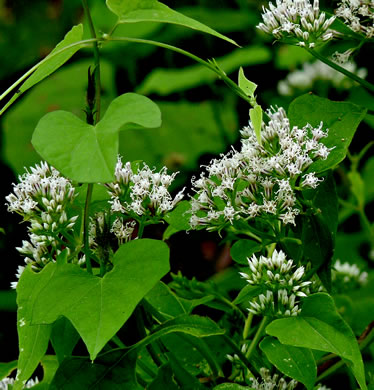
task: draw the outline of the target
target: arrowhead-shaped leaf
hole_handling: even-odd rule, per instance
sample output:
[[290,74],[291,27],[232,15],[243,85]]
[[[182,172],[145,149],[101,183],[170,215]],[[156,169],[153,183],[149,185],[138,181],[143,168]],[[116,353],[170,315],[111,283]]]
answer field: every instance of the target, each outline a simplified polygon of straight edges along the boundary
[[252,81],[248,80],[244,74],[243,68],[241,67],[240,66],[238,77],[238,83],[239,87],[243,90],[246,95],[249,96],[254,97],[254,93],[257,87],[257,84],[253,83]]
[[109,9],[119,17],[119,23],[153,22],[170,23],[184,26],[196,30],[213,35],[217,37],[225,40],[233,44],[238,45],[232,39],[228,38],[203,24],[178,12],[155,0],[106,0],[106,3]]
[[32,138],[32,143],[38,153],[65,176],[75,181],[87,183],[108,182],[113,180],[119,145],[119,131],[125,124],[135,124],[143,127],[152,128],[161,126],[161,113],[156,104],[146,97],[132,93],[127,93],[116,98],[109,106],[102,120],[95,126],[87,124],[71,113],[63,111],[55,111],[47,114],[39,121]]
[[39,293],[34,297],[32,323],[37,324],[50,324],[56,321],[59,317],[64,316],[68,318],[81,336],[87,347],[92,361],[104,346],[117,332],[130,316],[138,303],[169,270],[169,250],[165,243],[155,240],[143,239],[130,242],[120,247],[113,257],[114,269],[101,278],[90,274],[73,264],[63,264],[55,263],[47,265],[41,273],[32,275],[34,280],[34,285],[39,289]]

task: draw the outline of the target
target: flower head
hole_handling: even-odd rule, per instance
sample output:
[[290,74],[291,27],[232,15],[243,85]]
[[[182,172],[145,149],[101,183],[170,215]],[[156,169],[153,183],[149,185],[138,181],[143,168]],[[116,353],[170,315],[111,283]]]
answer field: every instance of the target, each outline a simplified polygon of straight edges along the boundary
[[[14,378],[12,378],[6,377],[0,381],[0,390],[8,390],[12,389],[15,382]],[[23,389],[27,389],[31,388],[35,386],[40,382],[36,376],[35,379],[30,379],[24,384]]]
[[[284,80],[279,81],[278,86],[278,91],[281,95],[288,96],[294,95],[297,92],[303,92],[311,89],[316,82],[321,81],[331,83],[332,86],[338,89],[348,89],[355,85],[355,82],[329,66],[319,61],[316,61],[312,63],[304,63],[302,69],[290,72]],[[357,69],[356,64],[352,61],[345,61],[343,64],[344,58],[344,53],[334,53],[332,60],[351,72],[356,74],[363,79],[367,76],[367,69],[363,68]]]
[[343,263],[338,260],[337,259],[333,266],[332,271],[332,280],[334,288],[340,292],[342,292],[348,289],[352,289],[360,287],[366,285],[368,281],[368,272],[362,272],[356,264],[350,264],[347,262]]
[[255,390],[274,390],[278,389],[283,390],[293,390],[297,386],[298,382],[293,379],[288,382],[282,377],[277,374],[271,375],[269,370],[265,368],[261,368],[260,371],[261,378],[256,379],[251,377],[251,388]]
[[271,1],[267,10],[264,6],[262,16],[263,22],[256,27],[261,30],[272,35],[279,40],[285,39],[290,42],[303,47],[314,48],[318,43],[327,41],[333,39],[334,32],[329,28],[335,19],[334,16],[327,18],[325,13],[320,11],[318,0],[314,0],[313,3],[309,0],[276,0],[275,6]]
[[209,230],[219,230],[228,225],[234,225],[237,220],[245,221],[270,219],[280,221],[284,224],[295,224],[295,219],[302,209],[301,205],[298,199],[298,191],[302,188],[316,188],[322,180],[318,178],[313,172],[306,174],[305,172],[315,160],[327,158],[330,150],[320,140],[327,136],[327,130],[323,130],[323,123],[316,127],[306,124],[303,128],[291,127],[285,111],[281,108],[267,111],[270,121],[262,126],[261,137],[262,145],[258,143],[252,124],[242,129],[242,146],[240,152],[233,150],[217,159],[212,160],[198,180],[193,177],[192,184],[196,194],[191,200],[191,214],[190,224],[192,228],[205,227]]
[[[41,162],[40,164],[27,170],[25,174],[19,177],[19,183],[13,185],[13,192],[6,197],[8,211],[18,213],[28,222],[29,240],[24,240],[21,247],[16,248],[25,258],[25,264],[31,263],[34,269],[41,269],[48,263],[55,260],[59,253],[66,248],[66,240],[65,235],[72,233],[78,216],[71,214],[69,206],[73,203],[77,193],[71,182],[60,174],[56,169],[50,166],[45,162]],[[16,276],[19,278],[24,268],[20,266]],[[15,287],[17,283],[13,282],[11,287]]]
[[[178,193],[173,199],[168,190],[177,173],[168,174],[165,166],[159,172],[155,172],[145,164],[141,167],[133,168],[130,162],[123,164],[119,157],[117,163],[115,170],[115,181],[106,185],[111,198],[111,211],[114,213],[126,214],[131,217],[136,219],[143,216],[160,218],[167,212],[173,209],[178,202],[183,199],[183,190]],[[118,228],[114,229],[118,232]]]
[[343,0],[335,11],[336,16],[344,20],[345,23],[355,32],[364,34],[368,38],[372,38],[374,35],[374,0],[362,0],[358,1],[347,0]]
[[296,316],[300,312],[299,303],[301,298],[305,297],[309,292],[310,281],[305,281],[305,270],[303,266],[296,268],[292,260],[287,260],[284,251],[280,251],[274,250],[271,257],[260,256],[258,259],[254,254],[250,260],[248,257],[249,273],[242,272],[241,275],[250,285],[260,287],[261,293],[254,299],[250,303],[249,311],[255,314],[259,314],[277,316]]

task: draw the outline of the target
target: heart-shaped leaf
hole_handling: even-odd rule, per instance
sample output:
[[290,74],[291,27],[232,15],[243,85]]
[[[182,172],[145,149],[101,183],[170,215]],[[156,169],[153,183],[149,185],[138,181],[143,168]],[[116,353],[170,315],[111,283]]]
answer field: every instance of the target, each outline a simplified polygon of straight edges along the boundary
[[203,24],[178,12],[155,0],[106,0],[106,3],[109,9],[119,17],[119,23],[153,22],[170,23],[184,26],[196,30],[216,36],[238,46],[232,39],[228,38]]
[[156,104],[146,97],[133,93],[128,93],[118,97],[112,101],[101,121],[95,126],[87,124],[71,113],[63,111],[55,111],[47,114],[39,121],[32,138],[32,143],[38,153],[47,161],[64,175],[75,181],[87,183],[108,182],[114,180],[114,172],[119,146],[119,131],[125,124],[133,124],[149,128],[159,127],[161,123],[161,113]]
[[33,274],[30,270],[30,276],[40,292],[34,297],[32,324],[50,324],[56,321],[61,315],[67,317],[79,333],[86,345],[92,361],[96,357],[105,344],[110,340],[127,320],[139,302],[169,270],[169,251],[167,246],[164,242],[148,239],[143,239],[130,242],[121,246],[114,256],[114,268],[102,278],[89,274],[76,265],[56,263],[47,265],[41,273]]

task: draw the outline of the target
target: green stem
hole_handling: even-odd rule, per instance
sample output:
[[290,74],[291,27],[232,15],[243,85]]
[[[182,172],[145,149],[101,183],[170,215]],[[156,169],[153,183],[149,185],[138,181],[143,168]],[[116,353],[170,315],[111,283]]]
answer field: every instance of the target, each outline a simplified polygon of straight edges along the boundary
[[254,337],[246,353],[246,358],[249,360],[256,347],[260,340],[268,323],[269,323],[270,319],[269,317],[265,316],[262,320]]
[[141,239],[143,235],[145,226],[144,219],[145,218],[141,218],[141,220],[139,222],[138,234],[137,235],[138,239]]
[[248,370],[252,371],[258,374],[258,372],[247,357],[242,352],[232,340],[231,338],[226,335],[223,335],[223,337],[226,343],[231,347],[233,351],[240,359],[246,366]]
[[[95,106],[96,112],[95,125],[100,119],[101,84],[100,79],[100,58],[98,46],[98,42],[96,36],[95,30],[88,5],[87,0],[82,0],[83,7],[87,18],[91,36],[93,40],[93,48],[95,67]],[[93,184],[89,182],[87,191],[84,212],[84,250],[86,258],[87,271],[92,274],[92,268],[90,256],[89,239],[89,210],[90,204],[92,197],[93,188]],[[100,273],[102,273],[103,269],[101,262],[100,263]]]
[[237,84],[230,79],[218,66],[213,63],[208,62],[193,54],[189,52],[174,46],[159,42],[155,41],[135,38],[125,37],[110,37],[105,40],[112,41],[120,41],[139,43],[149,44],[167,49],[184,55],[205,66],[214,72],[232,89],[242,98],[252,105],[251,99],[239,88]]
[[90,255],[89,240],[89,206],[91,201],[93,189],[93,184],[88,184],[88,186],[85,203],[83,221],[84,219],[84,251],[86,259],[86,264],[87,270],[91,275],[92,273],[92,268]]
[[[76,46],[89,47],[91,44],[101,40],[95,39],[88,39],[86,40],[81,40],[66,46],[55,52],[50,54],[31,68],[15,82],[3,93],[0,96],[0,101],[3,99],[11,92],[21,83],[25,80],[42,65],[47,62],[51,59],[68,50]],[[8,108],[11,103],[9,102],[0,110],[0,115]]]
[[95,92],[96,114],[96,124],[100,119],[101,97],[100,67],[100,56],[99,52],[98,43],[95,30],[93,23],[88,5],[87,0],[82,0],[83,5],[85,13],[87,18],[91,36],[95,40],[93,43],[93,48],[95,67]]
[[146,374],[152,378],[154,378],[156,377],[156,373],[149,367],[149,365],[144,362],[140,359],[137,360],[137,365],[139,365],[139,366]]
[[251,326],[254,314],[250,312],[249,313],[245,322],[245,325],[243,331],[243,340],[246,340],[248,336]]
[[[51,53],[45,58],[35,65],[5,91],[0,97],[0,101],[4,98],[28,77],[42,65],[46,62],[69,49],[78,46],[84,47],[90,44],[94,44],[94,52],[96,51],[95,57],[99,60],[98,53],[98,43],[101,42],[103,43],[111,41],[141,43],[148,44],[164,48],[184,55],[205,66],[214,72],[237,94],[251,105],[252,105],[251,99],[239,88],[237,84],[230,79],[218,66],[202,59],[197,56],[182,49],[163,43],[155,41],[135,38],[127,37],[112,37],[108,34],[100,38],[93,37],[95,38],[75,42],[60,49],[53,53]],[[13,103],[10,101],[0,110],[0,115]],[[88,0],[82,0],[84,6],[88,8],[86,2]],[[90,18],[89,13],[86,16]]]
[[112,337],[112,341],[120,348],[126,348],[126,346],[120,339],[117,335],[115,335]]
[[229,306],[237,313],[238,313],[241,318],[245,319],[245,316],[239,308],[228,299],[222,296],[218,296],[218,295],[216,296],[217,300],[221,300],[221,301]]
[[373,92],[374,92],[374,85],[370,83],[351,72],[332,61],[322,55],[316,51],[312,49],[305,48],[309,53],[319,60],[323,62],[344,75],[355,81],[367,89]]

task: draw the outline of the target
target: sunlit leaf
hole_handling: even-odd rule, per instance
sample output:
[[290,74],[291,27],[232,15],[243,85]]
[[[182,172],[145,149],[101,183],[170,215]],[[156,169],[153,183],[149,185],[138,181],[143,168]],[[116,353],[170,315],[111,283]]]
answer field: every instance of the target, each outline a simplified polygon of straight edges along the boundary
[[[114,256],[114,269],[101,278],[90,274],[73,264],[48,264],[40,274],[34,275],[34,285],[41,286],[41,292],[34,297],[32,322],[36,324],[51,324],[61,316],[67,317],[79,333],[86,345],[93,361],[105,344],[112,338],[129,317],[139,302],[148,292],[169,270],[168,249],[164,242],[146,239],[129,242],[121,246]],[[46,279],[40,280],[41,275]],[[41,282],[46,280],[42,287]]]
[[127,93],[116,98],[109,106],[102,120],[95,126],[87,124],[71,113],[63,111],[55,111],[46,115],[39,121],[32,138],[32,143],[36,150],[43,158],[67,177],[75,181],[87,183],[108,182],[114,180],[114,170],[117,158],[119,145],[119,130],[125,125],[131,123],[145,127],[159,127],[161,123],[161,114],[156,104],[146,97],[132,93]]
[[196,30],[216,36],[233,44],[238,45],[231,39],[226,37],[201,23],[178,12],[155,0],[133,0],[130,2],[127,0],[106,0],[106,3],[109,9],[119,17],[119,23],[153,22],[171,23],[181,25]]

